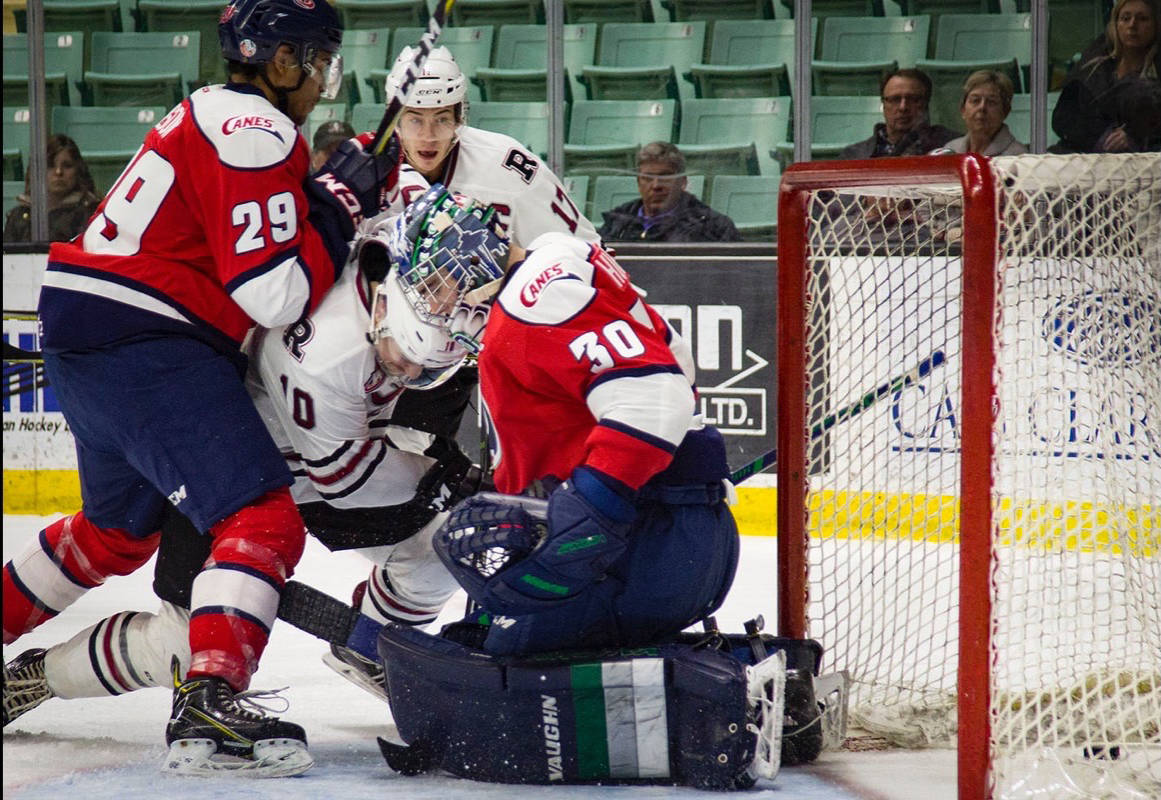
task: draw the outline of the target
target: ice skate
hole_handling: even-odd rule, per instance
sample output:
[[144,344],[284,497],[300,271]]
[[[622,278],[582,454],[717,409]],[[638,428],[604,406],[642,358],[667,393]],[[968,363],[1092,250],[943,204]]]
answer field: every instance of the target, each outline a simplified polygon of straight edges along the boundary
[[33,649],[24,652],[4,667],[4,689],[3,725],[7,726],[10,722],[54,696],[47,683],[44,665],[45,649]]
[[258,691],[234,692],[224,680],[214,677],[198,677],[183,681],[178,678],[175,659],[175,686],[172,716],[165,732],[170,749],[162,768],[163,772],[185,775],[209,775],[229,772],[248,777],[279,777],[299,775],[315,763],[306,748],[306,738],[302,727],[265,714],[266,709],[256,701],[281,697],[274,692]]
[[383,701],[388,701],[384,680],[384,671],[381,665],[375,663],[349,648],[332,643],[330,652],[323,654],[322,662],[351,682]]

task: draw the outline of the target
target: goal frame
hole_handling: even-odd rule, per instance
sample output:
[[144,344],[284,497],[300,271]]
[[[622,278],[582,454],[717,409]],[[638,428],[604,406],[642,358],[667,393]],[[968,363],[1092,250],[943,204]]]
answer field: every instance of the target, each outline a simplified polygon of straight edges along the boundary
[[807,235],[809,198],[812,190],[888,184],[919,185],[959,183],[962,191],[963,209],[961,334],[963,339],[961,397],[960,527],[957,692],[958,717],[957,780],[959,800],[992,798],[990,737],[992,530],[993,403],[997,402],[995,379],[995,343],[994,314],[997,287],[998,231],[997,199],[989,159],[977,154],[798,163],[784,172],[779,195],[778,223],[777,330],[778,385],[777,476],[778,633],[782,636],[805,638],[808,603],[807,551],[809,546],[807,490],[807,309],[804,301],[808,260]]

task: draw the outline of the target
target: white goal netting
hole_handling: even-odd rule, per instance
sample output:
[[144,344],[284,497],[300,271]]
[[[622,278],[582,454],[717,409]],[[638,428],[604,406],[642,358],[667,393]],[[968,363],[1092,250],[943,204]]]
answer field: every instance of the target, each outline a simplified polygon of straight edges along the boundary
[[[997,241],[990,336],[964,325],[964,248],[982,233],[979,220],[966,221],[960,183],[915,186],[868,176],[866,186],[829,189],[822,180],[808,198],[805,266],[806,374],[808,632],[827,648],[828,669],[851,672],[851,723],[884,744],[950,747],[957,739],[957,693],[961,614],[986,614],[990,597],[990,696],[964,702],[988,702],[990,731],[963,730],[958,741],[984,735],[990,763],[989,786],[995,797],[1161,798],[1161,155],[1026,156],[991,160],[997,212],[990,220]],[[961,476],[964,418],[961,370],[964,354],[981,347],[994,349],[990,474]],[[966,536],[991,536],[989,578],[960,596],[960,544]],[[964,479],[985,481],[991,503],[991,531],[960,530],[960,500]]]

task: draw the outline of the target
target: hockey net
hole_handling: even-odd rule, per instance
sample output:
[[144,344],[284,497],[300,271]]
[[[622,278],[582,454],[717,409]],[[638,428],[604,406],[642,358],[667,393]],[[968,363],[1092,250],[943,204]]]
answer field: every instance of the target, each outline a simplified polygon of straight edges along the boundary
[[850,723],[874,746],[958,746],[960,797],[1161,798],[1161,155],[938,157],[795,165],[784,178],[779,220],[779,633],[819,639],[826,649],[827,671],[846,670],[850,677]]

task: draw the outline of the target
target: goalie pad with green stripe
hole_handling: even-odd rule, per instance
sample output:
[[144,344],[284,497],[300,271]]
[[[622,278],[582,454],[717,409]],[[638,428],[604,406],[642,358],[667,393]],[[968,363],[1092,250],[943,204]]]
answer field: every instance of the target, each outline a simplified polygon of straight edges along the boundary
[[379,740],[389,766],[408,774],[440,769],[461,777],[494,782],[544,784],[609,783],[669,783],[708,789],[745,788],[761,777],[773,778],[779,766],[787,656],[812,670],[820,651],[817,644],[764,637],[771,654],[756,664],[743,635],[718,637],[719,649],[691,636],[653,647],[585,653],[549,654],[532,658],[500,658],[415,629],[388,624],[380,634],[379,645],[393,717],[404,746]]

